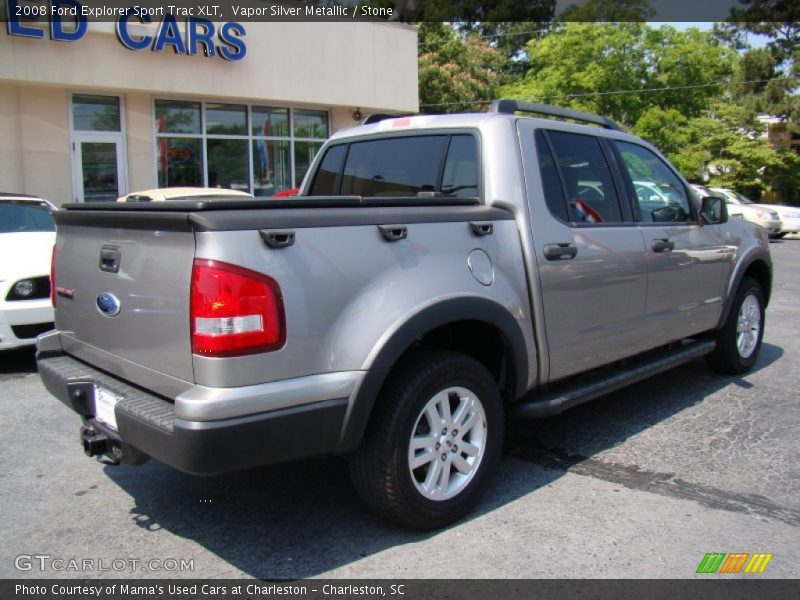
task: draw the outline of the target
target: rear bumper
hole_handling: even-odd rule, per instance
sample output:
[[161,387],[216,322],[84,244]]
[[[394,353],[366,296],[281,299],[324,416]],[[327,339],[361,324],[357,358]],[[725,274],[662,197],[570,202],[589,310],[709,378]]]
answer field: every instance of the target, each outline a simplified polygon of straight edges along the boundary
[[[85,424],[108,438],[113,446],[123,453],[139,451],[184,472],[203,475],[216,474],[337,452],[349,398],[334,398],[247,415],[213,420],[189,420],[176,416],[175,403],[128,384],[58,351],[39,352],[37,360],[40,375],[48,391],[79,415]],[[113,392],[121,398],[114,409],[118,432],[95,419],[95,392],[98,386]]]

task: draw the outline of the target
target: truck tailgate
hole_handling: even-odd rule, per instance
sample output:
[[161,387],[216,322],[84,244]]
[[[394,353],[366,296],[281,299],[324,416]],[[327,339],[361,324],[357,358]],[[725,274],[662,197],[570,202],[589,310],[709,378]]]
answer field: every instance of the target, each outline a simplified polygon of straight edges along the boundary
[[[114,220],[77,223],[67,214],[57,216],[58,227],[55,273],[57,294],[56,325],[61,332],[64,349],[80,358],[91,359],[107,370],[128,374],[130,380],[142,379],[148,370],[187,382],[193,382],[192,356],[190,335],[189,296],[195,241],[190,226],[181,226],[180,220],[160,224],[158,219],[119,222],[115,224]],[[149,382],[139,381],[142,386]]]

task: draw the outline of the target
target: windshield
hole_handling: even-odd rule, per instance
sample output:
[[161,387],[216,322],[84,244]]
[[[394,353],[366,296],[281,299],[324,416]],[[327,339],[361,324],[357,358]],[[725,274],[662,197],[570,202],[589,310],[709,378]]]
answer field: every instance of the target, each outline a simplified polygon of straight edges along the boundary
[[2,200],[0,204],[0,233],[27,232],[55,232],[55,225],[50,208],[46,203],[26,201]]
[[755,204],[755,202],[746,197],[740,193],[738,192],[733,192],[733,194],[737,200],[744,204]]

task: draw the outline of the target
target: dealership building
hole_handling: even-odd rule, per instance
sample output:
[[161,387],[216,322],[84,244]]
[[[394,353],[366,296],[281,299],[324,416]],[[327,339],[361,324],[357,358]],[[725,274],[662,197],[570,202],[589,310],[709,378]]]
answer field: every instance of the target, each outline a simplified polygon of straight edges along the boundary
[[0,34],[0,191],[38,195],[57,203],[107,200],[134,191],[156,187],[203,186],[232,188],[264,197],[299,185],[319,147],[333,132],[356,125],[361,114],[418,111],[416,28],[405,24],[381,22],[260,22],[216,23],[200,20],[154,19],[148,24],[136,17],[109,22],[62,22],[58,20],[8,20]]

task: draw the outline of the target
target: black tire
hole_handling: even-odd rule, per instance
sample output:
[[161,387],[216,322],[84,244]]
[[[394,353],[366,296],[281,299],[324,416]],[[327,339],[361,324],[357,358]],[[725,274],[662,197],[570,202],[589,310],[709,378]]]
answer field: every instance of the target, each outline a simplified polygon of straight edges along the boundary
[[774,240],[780,239],[784,238],[787,234],[789,232],[780,232],[782,233],[777,233],[769,234],[768,237],[769,239]]
[[[707,362],[715,371],[726,374],[741,374],[750,370],[757,360],[760,352],[763,337],[765,321],[765,303],[763,291],[760,285],[756,280],[749,277],[744,277],[737,291],[729,314],[722,328],[715,333],[715,340],[717,345],[714,351],[707,356]],[[756,338],[755,349],[743,356],[737,344],[737,329],[739,321],[740,312],[745,301],[751,296],[758,302],[759,328]]]
[[[414,353],[397,365],[388,378],[379,396],[362,444],[349,460],[351,478],[358,494],[364,503],[380,516],[409,527],[422,530],[436,529],[458,519],[470,511],[486,488],[500,460],[504,431],[504,420],[502,400],[494,380],[485,367],[473,358],[459,353],[432,349],[424,349]],[[457,492],[452,498],[431,499],[421,490],[420,473],[432,468],[434,463],[449,464],[438,460],[440,456],[455,460],[446,451],[440,454],[439,445],[422,453],[432,452],[437,458],[412,472],[408,463],[412,437],[420,435],[420,427],[426,427],[430,421],[422,415],[423,409],[441,392],[455,387],[469,390],[482,406],[485,426],[480,428],[484,446],[482,454],[470,476],[463,475],[454,467],[446,467]],[[447,404],[465,401],[451,390]],[[439,437],[439,433],[429,431],[429,437]],[[453,437],[453,454],[458,449]],[[451,489],[446,484],[439,489]]]

